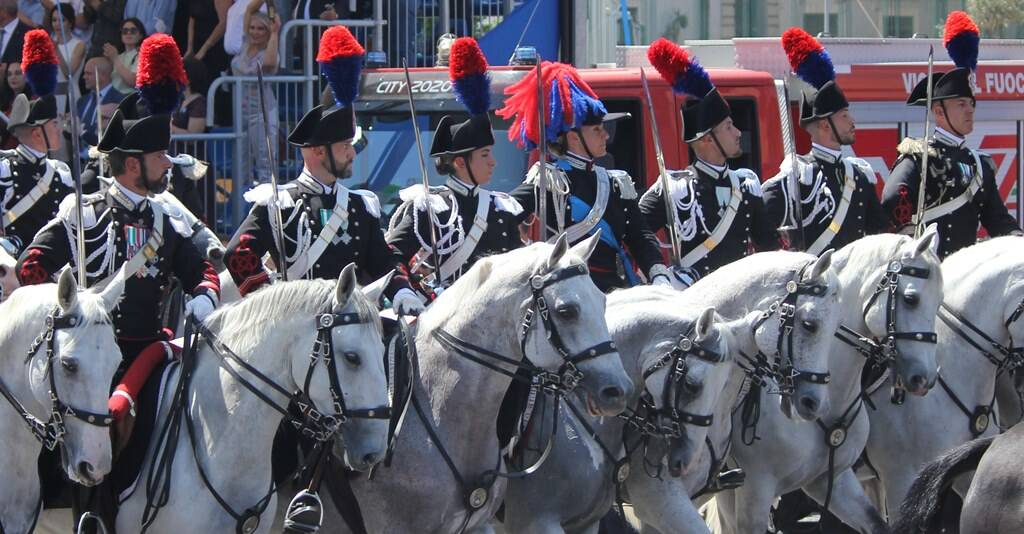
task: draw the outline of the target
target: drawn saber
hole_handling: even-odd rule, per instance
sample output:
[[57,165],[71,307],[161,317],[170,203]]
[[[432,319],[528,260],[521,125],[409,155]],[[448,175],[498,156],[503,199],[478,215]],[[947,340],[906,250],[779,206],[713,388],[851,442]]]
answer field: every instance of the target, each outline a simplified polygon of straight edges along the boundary
[[924,140],[924,148],[922,158],[921,178],[919,187],[917,205],[917,212],[915,216],[916,222],[914,234],[915,238],[920,238],[925,229],[925,222],[924,218],[925,206],[925,195],[927,180],[931,133],[930,128],[933,99],[933,85],[932,81],[934,53],[933,46],[930,46],[929,51],[926,88],[926,110]]
[[[547,231],[548,227],[547,210],[548,177],[547,168],[548,152],[546,139],[544,86],[542,74],[542,61],[538,55],[536,67],[538,114],[538,158],[539,166],[538,181],[537,212],[540,222],[539,239],[542,243],[547,241]],[[563,230],[560,226],[559,233]]]
[[274,207],[271,214],[274,228],[273,235],[278,252],[280,263],[277,267],[278,272],[284,281],[288,281],[288,268],[286,260],[286,253],[284,248],[283,221],[279,199],[276,166],[273,155],[273,147],[271,139],[264,90],[263,66],[261,61],[257,61],[258,95],[260,102],[260,109],[267,148],[267,156],[270,163],[269,167],[272,191],[271,196],[271,201]]
[[415,108],[410,72],[408,67],[407,60],[403,58],[402,63],[406,82],[407,94],[412,126],[416,143],[418,159],[420,167],[422,183],[427,200],[426,204],[430,232],[432,264],[437,277],[441,276],[439,270],[440,264],[437,246],[437,237],[434,225],[434,213],[430,200],[429,177],[423,150],[421,135],[417,121],[417,114]]
[[786,180],[793,206],[793,212],[794,226],[797,231],[795,236],[796,243],[790,242],[791,249],[802,251],[806,249],[806,241],[803,210],[798,175],[798,164],[794,140],[792,123],[789,111],[789,101],[788,85],[783,81],[778,81],[777,86],[777,94],[782,128],[784,149],[785,155],[792,163]]
[[672,264],[678,267],[680,259],[680,244],[676,229],[676,211],[670,194],[668,174],[666,168],[664,155],[660,143],[659,132],[652,98],[644,69],[641,66],[640,71],[641,80],[650,120],[653,142],[663,194],[662,196],[666,213],[666,229],[670,239]]
[[[77,99],[76,84],[68,83],[68,101],[71,131],[74,133],[71,137],[72,152],[71,167],[76,205],[76,249],[78,257],[78,264],[77,279],[79,287],[83,289],[87,288],[87,269],[88,259],[86,255],[83,208],[83,191],[81,177],[80,144],[79,123],[77,113]],[[63,13],[60,9],[55,9],[59,19],[61,38],[65,49],[67,49],[68,37],[65,28]],[[100,113],[99,100],[96,104],[97,113]],[[102,129],[98,133],[102,136]],[[70,70],[67,78],[70,78]]]

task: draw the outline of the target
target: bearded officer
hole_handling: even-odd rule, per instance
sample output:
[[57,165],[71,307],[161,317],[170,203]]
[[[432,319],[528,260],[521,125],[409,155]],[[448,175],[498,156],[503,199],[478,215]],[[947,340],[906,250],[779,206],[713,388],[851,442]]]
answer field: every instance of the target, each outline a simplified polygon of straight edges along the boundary
[[[922,79],[914,88],[907,101],[908,105],[927,106],[928,83],[932,84],[932,110],[936,127],[929,145],[928,172],[925,191],[924,224],[937,223],[940,238],[938,252],[941,259],[976,242],[979,221],[990,236],[1021,235],[1021,229],[1004,204],[995,179],[996,166],[988,154],[969,148],[965,138],[973,131],[976,102],[973,92],[972,72],[977,68],[978,28],[964,12],[954,11],[947,18],[944,41],[948,52],[958,68]],[[898,159],[883,190],[882,203],[897,231],[912,232],[915,225],[925,143],[922,139],[906,138],[898,146]]]
[[[371,191],[347,189],[338,180],[351,176],[356,151],[355,144],[363,133],[355,124],[354,105],[364,51],[346,27],[334,26],[323,34],[317,59],[333,93],[333,103],[319,105],[307,112],[289,135],[288,143],[300,147],[304,162],[302,175],[279,189],[284,255],[275,246],[274,215],[271,210],[273,190],[271,184],[264,184],[245,194],[246,199],[255,205],[228,245],[224,262],[243,296],[270,282],[271,276],[262,261],[263,255],[269,251],[279,269],[287,269],[288,279],[313,278],[336,279],[348,263],[355,262],[364,283],[385,276],[396,267],[393,252],[386,242],[380,223],[380,203]],[[395,275],[385,291],[396,313],[416,314],[423,310],[423,300],[409,287],[405,276]]]
[[[23,254],[17,267],[22,285],[50,282],[65,264],[76,270],[85,268],[88,282],[93,285],[113,276],[123,267],[128,275],[122,300],[111,316],[117,338],[124,360],[117,376],[130,366],[140,352],[155,342],[166,340],[161,313],[164,293],[174,276],[192,297],[185,306],[187,312],[201,322],[213,311],[219,300],[219,282],[216,271],[191,241],[191,229],[181,212],[154,195],[166,190],[171,164],[166,154],[169,144],[169,115],[153,115],[137,120],[127,120],[116,111],[99,143],[99,149],[108,155],[114,183],[102,192],[82,197],[86,260],[82,262],[77,253],[77,218],[74,194],[65,199],[55,220],[42,229]],[[77,499],[73,502],[75,516],[87,509],[99,513],[108,525],[114,514],[112,487],[106,483],[84,494],[76,492]]]
[[[684,49],[665,39],[660,39],[649,47],[648,56],[652,64],[677,93],[691,98],[683,107],[685,141],[696,155],[695,161],[683,171],[671,173],[669,181],[670,199],[676,213],[675,230],[680,242],[680,265],[673,270],[674,285],[686,287],[718,268],[746,256],[753,245],[759,251],[776,250],[780,245],[777,232],[765,209],[758,176],[750,169],[731,170],[727,159],[742,156],[741,133],[733,123],[729,106],[697,61],[692,61]],[[651,230],[666,228],[668,222],[660,179],[642,197],[639,207]]]
[[[600,230],[600,242],[588,261],[591,278],[605,292],[642,283],[638,271],[651,283],[670,285],[668,268],[663,264],[656,238],[646,225],[637,205],[637,193],[631,177],[623,171],[605,169],[595,163],[596,159],[606,156],[609,136],[605,123],[626,118],[629,114],[609,112],[572,65],[546,62],[542,68],[545,87],[543,93],[549,99],[544,108],[549,110],[545,132],[550,155],[558,159],[546,167],[546,226],[548,235],[565,232],[571,245]],[[536,71],[506,90],[506,106],[497,113],[505,118],[515,118],[508,137],[531,150],[538,142]],[[523,221],[537,209],[540,168],[539,162],[531,168],[524,183],[510,193],[524,209],[520,217]],[[571,102],[572,106],[563,106],[562,102]]]
[[[484,188],[491,180],[496,164],[493,148],[494,138],[489,115],[490,87],[486,61],[474,38],[458,38],[451,47],[449,71],[456,97],[468,108],[471,117],[459,123],[454,116],[444,116],[436,128],[430,152],[435,161],[438,172],[449,176],[444,186],[431,189],[429,197],[423,193],[423,185],[415,185],[403,190],[400,195],[404,202],[396,211],[387,237],[396,254],[396,260],[415,273],[432,272],[420,287],[428,296],[450,285],[482,256],[509,251],[522,245],[518,229],[521,206],[507,194],[490,191]],[[437,260],[431,255],[435,238],[439,252]]]
[[27,82],[38,97],[31,101],[23,94],[18,94],[13,103],[8,127],[20,144],[13,150],[0,152],[0,239],[7,243],[4,247],[16,257],[21,250],[57,213],[60,202],[74,190],[70,169],[65,163],[48,158],[47,153],[61,148],[62,140],[55,97],[57,59],[52,41],[44,30],[33,30],[26,33],[22,61]]
[[[830,248],[838,249],[864,236],[889,231],[889,222],[877,196],[875,172],[865,160],[842,155],[842,147],[855,143],[855,124],[845,95],[835,80],[835,72],[827,51],[816,39],[800,28],[791,28],[782,35],[782,43],[794,72],[803,80],[816,89],[812,94],[802,94],[800,124],[810,136],[813,145],[809,154],[784,161],[780,173],[764,184],[764,203],[774,225],[788,230],[790,246],[817,255]],[[796,196],[791,191],[795,183],[799,192]],[[802,216],[802,225],[796,218]]]

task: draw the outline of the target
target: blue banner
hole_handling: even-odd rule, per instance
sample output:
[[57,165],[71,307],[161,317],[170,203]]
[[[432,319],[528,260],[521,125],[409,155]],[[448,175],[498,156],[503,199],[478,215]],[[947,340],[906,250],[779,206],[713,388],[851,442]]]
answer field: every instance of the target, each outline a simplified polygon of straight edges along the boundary
[[506,65],[522,35],[521,46],[531,46],[536,48],[542,59],[546,61],[557,60],[559,47],[558,0],[528,0],[514,10],[499,24],[477,40],[490,65]]

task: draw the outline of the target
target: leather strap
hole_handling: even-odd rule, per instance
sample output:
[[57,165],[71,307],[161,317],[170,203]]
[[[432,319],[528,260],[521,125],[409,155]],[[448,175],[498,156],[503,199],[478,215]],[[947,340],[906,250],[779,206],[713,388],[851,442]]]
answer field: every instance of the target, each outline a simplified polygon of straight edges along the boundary
[[288,278],[291,280],[303,278],[309,270],[319,259],[333,241],[340,230],[347,227],[349,195],[347,189],[339,187],[336,193],[336,202],[331,216],[321,230],[317,238],[306,252],[304,262],[301,255],[288,269]]
[[[487,217],[491,201],[491,196],[489,192],[483,189],[478,189],[477,195],[478,199],[476,212],[473,223],[463,242],[456,251],[451,254],[439,267],[439,281],[443,282],[450,279],[466,262],[470,258],[488,226]],[[454,198],[452,210],[457,210],[457,202]]]
[[684,267],[691,267],[703,259],[720,244],[731,228],[737,214],[739,205],[742,198],[742,192],[734,172],[729,173],[732,190],[730,201],[718,224],[705,241],[686,254],[680,261],[680,265]]
[[923,217],[926,224],[934,220],[952,213],[959,209],[972,200],[975,194],[981,189],[983,180],[983,173],[981,161],[976,151],[970,150],[975,162],[975,174],[971,182],[966,191],[954,199],[949,201],[925,210]]
[[828,246],[840,230],[847,216],[856,184],[856,176],[853,169],[851,161],[847,158],[843,158],[845,176],[845,180],[841,199],[831,222],[815,240],[806,252],[817,256],[821,254]]
[[12,224],[34,206],[36,202],[48,193],[52,184],[52,180],[55,173],[54,166],[44,159],[46,170],[35,186],[10,209],[3,213],[2,224],[4,228]]
[[[588,215],[584,219],[569,227],[565,231],[568,242],[573,244],[589,235],[594,226],[601,220],[607,207],[610,191],[610,178],[607,172],[603,167],[596,166],[592,169],[595,171],[597,188],[595,200]],[[558,236],[556,235],[549,239],[549,243],[554,243]]]

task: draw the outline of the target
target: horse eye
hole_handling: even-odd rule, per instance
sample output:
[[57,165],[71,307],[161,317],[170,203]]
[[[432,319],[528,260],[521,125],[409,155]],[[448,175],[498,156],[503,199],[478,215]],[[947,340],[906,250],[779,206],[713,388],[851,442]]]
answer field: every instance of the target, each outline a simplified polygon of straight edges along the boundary
[[560,318],[568,320],[572,320],[578,318],[579,314],[579,307],[574,304],[566,304],[556,308],[556,312]]
[[809,332],[813,333],[818,330],[818,325],[817,321],[804,320],[802,323],[802,327]]
[[75,374],[78,369],[78,361],[73,358],[61,358],[60,361],[62,368],[69,374]]
[[361,365],[361,359],[358,353],[350,351],[343,352],[343,356],[348,363],[354,366],[358,366]]
[[908,307],[913,307],[918,304],[920,299],[918,294],[914,293],[906,293],[903,297],[904,301]]

